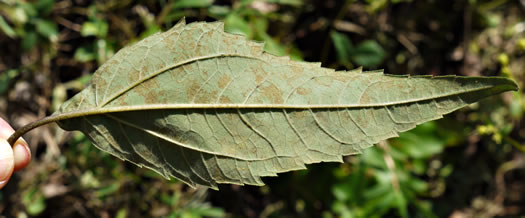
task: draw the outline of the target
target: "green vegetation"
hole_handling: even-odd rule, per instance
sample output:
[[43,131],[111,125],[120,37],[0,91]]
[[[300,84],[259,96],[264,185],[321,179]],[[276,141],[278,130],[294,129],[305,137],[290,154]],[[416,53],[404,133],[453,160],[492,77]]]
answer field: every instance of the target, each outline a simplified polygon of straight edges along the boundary
[[[396,139],[382,142],[360,155],[347,157],[344,164],[329,163],[310,165],[308,170],[286,173],[274,178],[264,178],[264,187],[219,186],[221,191],[210,191],[203,188],[192,189],[177,180],[167,181],[155,173],[122,161],[98,150],[80,132],[66,133],[52,125],[37,129],[25,136],[32,147],[34,161],[28,168],[19,173],[0,194],[0,213],[7,216],[46,216],[61,217],[84,216],[138,217],[145,216],[190,217],[274,217],[291,216],[314,217],[438,217],[449,216],[472,217],[513,216],[524,215],[525,177],[525,129],[520,125],[525,110],[523,91],[497,96],[448,115],[443,119],[422,125]],[[30,1],[0,0],[0,115],[17,127],[54,112],[60,104],[86,86],[94,70],[121,48],[159,31],[168,29],[185,16],[189,22],[223,20],[228,32],[241,33],[252,39],[266,42],[265,50],[271,53],[290,56],[294,59],[321,62],[324,66],[341,70],[364,66],[366,70],[383,69],[388,73],[479,76],[503,76],[516,80],[523,87],[525,70],[525,6],[518,1],[497,0],[493,1],[396,1],[392,0],[360,1],[241,0],[237,1],[190,0],[158,1],[56,1],[50,0]]]

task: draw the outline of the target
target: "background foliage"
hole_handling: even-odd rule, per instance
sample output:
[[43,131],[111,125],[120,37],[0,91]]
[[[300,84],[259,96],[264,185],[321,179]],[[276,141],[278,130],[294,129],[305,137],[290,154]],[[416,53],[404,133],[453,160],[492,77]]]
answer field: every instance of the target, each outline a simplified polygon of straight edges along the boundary
[[[146,0],[136,1],[38,0],[34,1],[0,0],[0,115],[17,128],[53,112],[64,101],[76,93],[88,83],[92,72],[122,47],[156,32],[170,28],[184,15],[189,22],[223,20],[228,32],[243,34],[254,40],[266,41],[266,51],[280,55],[290,55],[293,59],[320,62],[323,66],[339,69],[350,69],[361,66],[368,70],[382,69],[391,74],[408,74],[505,76],[514,79],[523,87],[525,78],[525,0],[509,0],[365,0],[361,1],[313,0]],[[152,172],[121,161],[98,150],[80,133],[62,131],[53,125],[36,129],[25,136],[32,147],[33,163],[26,169],[17,173],[7,187],[0,191],[0,214],[7,217],[47,216],[60,217],[140,217],[144,216],[189,217],[382,217],[499,217],[525,215],[525,127],[521,126],[525,109],[523,91],[492,97],[447,116],[443,119],[422,125],[398,138],[383,142],[360,155],[347,157],[344,164],[327,163],[310,165],[308,170],[285,173],[276,178],[266,178],[267,187],[220,186],[220,191],[210,191],[202,188],[192,189],[175,180],[167,181]]]

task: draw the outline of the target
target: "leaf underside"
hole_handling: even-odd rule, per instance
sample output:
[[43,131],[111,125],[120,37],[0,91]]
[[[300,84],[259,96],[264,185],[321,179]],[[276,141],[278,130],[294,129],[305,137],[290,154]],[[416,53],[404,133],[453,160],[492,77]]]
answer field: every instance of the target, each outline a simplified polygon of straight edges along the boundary
[[341,162],[344,155],[356,154],[376,143],[413,128],[418,124],[435,119],[485,97],[518,88],[513,81],[501,78],[441,76],[443,77],[385,75],[381,72],[339,71],[320,67],[320,63],[291,62],[288,57],[279,57],[263,52],[263,44],[246,40],[243,36],[225,33],[221,22],[185,24],[184,19],[167,32],[156,34],[121,50],[94,74],[91,85],[64,104],[56,115],[86,111],[91,115],[62,120],[58,125],[67,130],[79,130],[85,133],[97,147],[120,158],[151,169],[167,178],[175,177],[192,186],[199,184],[215,188],[220,183],[263,185],[261,177],[298,169],[305,169],[305,164],[321,162]]

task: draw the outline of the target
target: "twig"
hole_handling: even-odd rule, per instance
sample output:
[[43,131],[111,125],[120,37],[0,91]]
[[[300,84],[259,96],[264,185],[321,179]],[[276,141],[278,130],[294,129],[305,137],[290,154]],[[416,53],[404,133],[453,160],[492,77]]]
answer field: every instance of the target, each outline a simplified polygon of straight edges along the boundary
[[356,33],[361,35],[365,35],[366,33],[366,29],[354,23],[348,21],[340,20],[335,20],[334,23],[334,28],[337,30]]
[[406,47],[408,51],[412,54],[417,54],[418,52],[418,50],[416,46],[403,34],[399,33],[397,36],[398,41],[404,46]]
[[68,28],[77,32],[80,32],[82,28],[83,27],[79,24],[74,23],[62,17],[58,16],[56,19],[57,23],[61,24],[62,25],[67,28]]
[[510,144],[514,147],[522,152],[524,152],[525,154],[525,146],[521,144],[517,141],[513,139],[508,136],[506,136],[502,139],[505,141]]
[[509,172],[509,171],[525,167],[525,164],[523,158],[519,158],[503,163],[497,170],[495,176],[495,181],[496,185],[497,193],[494,200],[500,204],[504,201],[506,190],[504,178],[505,173]]

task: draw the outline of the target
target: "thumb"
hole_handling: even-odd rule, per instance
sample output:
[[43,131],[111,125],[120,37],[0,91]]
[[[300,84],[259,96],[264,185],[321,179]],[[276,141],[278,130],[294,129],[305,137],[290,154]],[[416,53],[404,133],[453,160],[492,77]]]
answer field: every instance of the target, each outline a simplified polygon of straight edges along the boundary
[[14,160],[13,151],[10,144],[5,140],[0,140],[0,188],[2,188],[6,185],[12,174],[14,169]]

